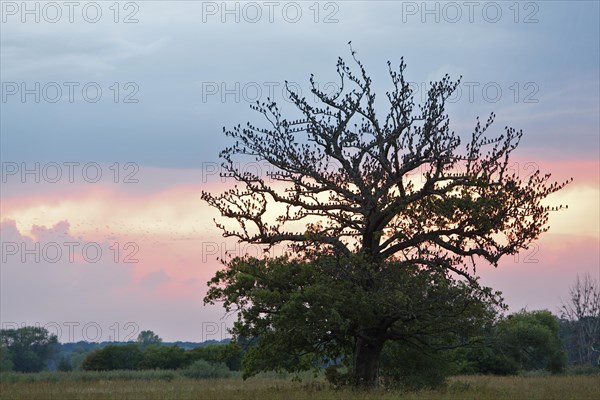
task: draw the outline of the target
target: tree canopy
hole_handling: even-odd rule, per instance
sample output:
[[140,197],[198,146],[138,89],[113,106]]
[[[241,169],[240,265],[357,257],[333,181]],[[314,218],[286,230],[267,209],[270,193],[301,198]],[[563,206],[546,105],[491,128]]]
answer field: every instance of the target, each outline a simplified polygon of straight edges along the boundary
[[137,338],[137,342],[141,347],[142,349],[150,345],[159,345],[162,343],[162,339],[156,334],[153,331],[149,330],[144,330],[139,333]]
[[[234,334],[256,334],[264,344],[259,351],[267,357],[248,355],[246,365],[251,371],[270,368],[259,361],[270,359],[272,364],[289,369],[309,367],[315,355],[330,357],[343,353],[350,362],[355,384],[373,386],[377,381],[380,352],[387,339],[414,343],[452,332],[458,326],[477,325],[478,318],[468,319],[468,313],[483,317],[484,311],[502,304],[495,293],[478,285],[475,264],[480,258],[496,266],[501,257],[524,249],[547,230],[549,208],[540,202],[569,183],[550,182],[550,175],[536,171],[524,180],[510,169],[510,156],[517,147],[523,132],[505,126],[503,135],[488,135],[495,117],[492,113],[484,124],[477,120],[468,140],[452,131],[444,106],[461,81],[452,81],[448,75],[430,85],[426,102],[416,107],[410,86],[403,76],[406,66],[403,59],[396,70],[388,63],[392,89],[386,93],[387,105],[376,104],[371,78],[353,52],[354,68],[338,58],[339,92],[330,95],[319,89],[312,74],[309,81],[319,104],[315,105],[288,88],[297,115],[286,119],[274,100],[251,106],[266,119],[265,127],[249,123],[224,132],[236,142],[220,153],[225,176],[232,177],[239,183],[219,195],[203,191],[202,198],[238,225],[216,221],[224,236],[255,244],[265,244],[266,250],[278,244],[288,245],[289,253],[284,259],[267,256],[262,260],[246,258],[230,260],[225,270],[216,274],[205,302],[224,301],[227,308],[240,310]],[[242,167],[244,161],[264,161],[272,167],[267,176]],[[276,364],[284,348],[298,357]],[[378,115],[381,109],[387,110],[382,120]]]
[[130,344],[120,345],[108,345],[102,348],[94,350],[86,356],[81,366],[82,370],[96,370],[100,371],[107,370],[133,370],[138,369],[143,356],[143,354],[138,345],[131,343]]
[[522,370],[545,369],[553,373],[558,373],[563,371],[567,363],[566,352],[561,341],[559,319],[546,310],[528,311],[522,310],[501,319],[487,330],[481,344],[466,350],[461,358],[468,364],[463,371],[469,373],[487,373],[504,375],[515,374]]
[[3,369],[11,369],[21,372],[37,372],[41,371],[47,367],[47,363],[58,353],[58,341],[56,335],[50,334],[47,329],[40,327],[28,326],[16,329],[4,329],[0,330],[0,346],[2,354]]
[[357,341],[361,340],[374,348],[376,352],[367,353],[371,358],[360,366],[365,374],[377,374],[380,353],[386,341],[393,341],[420,351],[433,352],[454,347],[470,336],[477,336],[484,325],[493,321],[502,305],[500,295],[474,281],[457,280],[443,269],[425,269],[390,261],[365,269],[365,262],[344,257],[322,257],[309,261],[281,257],[273,259],[236,258],[213,278],[206,301],[221,300],[228,311],[239,310],[238,320],[232,331],[237,338],[259,338],[249,347],[244,359],[244,378],[266,370],[283,370],[294,372],[310,369],[317,370],[335,360],[350,368],[361,362],[354,350]]

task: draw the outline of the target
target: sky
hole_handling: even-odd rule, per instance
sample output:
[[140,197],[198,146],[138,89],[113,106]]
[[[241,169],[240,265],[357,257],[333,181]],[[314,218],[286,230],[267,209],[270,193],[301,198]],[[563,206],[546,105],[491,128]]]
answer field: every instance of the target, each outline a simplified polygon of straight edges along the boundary
[[[249,121],[263,123],[249,105],[270,98],[281,104],[284,114],[295,112],[283,89],[285,80],[310,99],[310,73],[321,88],[332,91],[339,86],[335,67],[338,56],[350,60],[349,41],[370,74],[380,98],[391,86],[386,61],[397,67],[404,56],[407,80],[413,83],[417,103],[423,100],[430,83],[446,75],[463,79],[448,108],[451,129],[469,138],[477,118],[486,119],[492,111],[497,117],[489,132],[500,134],[507,125],[525,132],[510,167],[523,178],[539,167],[559,183],[572,177],[574,182],[548,199],[550,205],[568,204],[568,209],[550,215],[550,230],[527,250],[502,260],[497,268],[481,263],[477,267],[483,283],[503,292],[510,311],[548,309],[556,313],[577,276],[587,273],[600,280],[600,9],[597,1],[445,2],[378,1],[306,1],[240,2],[182,1],[76,2],[1,1],[0,6],[0,157],[2,169],[0,204],[1,265],[0,270],[0,321],[2,329],[37,324],[58,335],[61,342],[135,339],[140,330],[151,329],[166,341],[199,341],[226,338],[235,317],[226,316],[221,305],[203,306],[208,281],[221,266],[216,259],[226,254],[257,254],[258,248],[223,239],[212,221],[220,215],[199,198],[203,190],[219,194],[234,183],[219,176],[219,152],[231,143],[222,130]],[[258,163],[243,166],[266,171],[268,166]]]

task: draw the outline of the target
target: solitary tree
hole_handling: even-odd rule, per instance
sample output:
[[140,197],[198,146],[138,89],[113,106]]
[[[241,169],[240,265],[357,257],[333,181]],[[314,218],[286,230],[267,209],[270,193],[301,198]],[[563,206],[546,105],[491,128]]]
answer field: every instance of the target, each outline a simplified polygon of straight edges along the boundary
[[589,274],[585,274],[583,278],[577,277],[575,282],[571,287],[569,292],[570,296],[569,301],[562,301],[561,311],[561,315],[565,322],[567,333],[567,341],[569,349],[577,355],[577,363],[582,365],[587,364],[598,365],[600,359],[598,355],[600,347],[600,286],[598,282],[592,278]]
[[151,345],[159,345],[162,343],[162,339],[156,334],[152,331],[150,330],[146,330],[140,332],[137,338],[137,342],[140,346],[143,349]]
[[[404,77],[405,64],[402,60],[397,71],[388,63],[393,89],[387,93],[387,112],[383,121],[379,117],[371,80],[355,53],[355,69],[340,58],[337,63],[341,89],[332,95],[320,90],[311,74],[311,91],[321,103],[314,105],[288,87],[288,92],[298,114],[290,119],[284,118],[277,104],[272,100],[251,106],[266,118],[266,126],[240,125],[225,133],[236,142],[221,152],[223,173],[241,183],[220,194],[202,193],[202,198],[237,226],[216,221],[224,236],[269,247],[287,243],[290,253],[284,258],[234,259],[212,279],[205,302],[224,301],[227,308],[240,310],[233,333],[239,337],[250,332],[260,338],[262,358],[251,354],[244,367],[256,370],[274,368],[306,368],[319,362],[312,356],[331,357],[337,353],[348,362],[355,384],[369,386],[377,385],[379,360],[384,343],[391,340],[429,347],[433,341],[442,348],[437,331],[450,335],[462,325],[471,324],[500,302],[497,295],[478,285],[474,268],[478,257],[496,266],[502,256],[520,251],[547,230],[549,208],[540,201],[568,183],[549,183],[550,175],[537,171],[524,180],[509,168],[509,156],[518,145],[523,132],[506,127],[504,134],[492,138],[486,134],[494,118],[493,113],[484,125],[478,121],[465,147],[462,137],[451,131],[444,104],[460,84],[447,76],[432,84],[425,103],[415,108],[411,87]],[[266,175],[243,168],[243,160],[266,162],[271,168]],[[284,349],[295,357],[276,353]]]

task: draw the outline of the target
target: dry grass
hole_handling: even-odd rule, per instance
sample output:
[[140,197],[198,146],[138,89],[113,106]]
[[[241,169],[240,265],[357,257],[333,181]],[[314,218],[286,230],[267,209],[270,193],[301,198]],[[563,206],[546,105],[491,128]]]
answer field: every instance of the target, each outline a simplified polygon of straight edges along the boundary
[[58,382],[45,381],[31,382],[0,382],[0,399],[53,399],[68,400],[72,399],[101,400],[114,399],[149,400],[178,399],[200,399],[204,400],[239,399],[331,400],[336,399],[360,400],[373,399],[400,399],[421,400],[454,399],[458,400],[537,399],[578,400],[599,398],[600,388],[600,376],[591,376],[494,377],[490,376],[464,376],[451,378],[448,388],[438,391],[426,391],[407,393],[379,391],[366,393],[332,389],[320,379],[306,379],[301,382],[294,382],[288,379],[262,377],[243,381],[239,378],[200,380],[177,378],[169,381],[161,380],[142,381],[138,380],[102,380],[86,382],[78,380],[62,380]]

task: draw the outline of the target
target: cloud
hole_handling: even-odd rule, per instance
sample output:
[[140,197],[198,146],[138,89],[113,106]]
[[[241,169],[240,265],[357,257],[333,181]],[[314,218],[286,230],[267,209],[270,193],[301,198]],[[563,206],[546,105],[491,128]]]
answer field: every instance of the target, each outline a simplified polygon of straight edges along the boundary
[[[14,188],[3,202],[2,240],[4,254],[9,259],[2,265],[2,306],[3,320],[11,321],[26,316],[28,321],[69,321],[88,322],[91,315],[102,324],[106,336],[115,320],[122,324],[132,322],[156,331],[163,330],[178,339],[202,332],[203,323],[218,323],[223,310],[218,306],[202,308],[202,298],[206,291],[206,283],[222,265],[217,260],[228,255],[260,254],[260,249],[222,238],[211,220],[219,214],[199,200],[201,189],[217,193],[232,185],[222,181],[212,170],[204,183],[197,184],[198,172],[172,170],[155,172],[163,181],[153,180],[149,186],[132,190],[125,186],[74,184],[64,187],[61,195],[32,192],[22,195]],[[482,265],[478,269],[487,284],[504,292],[511,307],[554,307],[558,294],[576,274],[598,269],[598,217],[597,208],[599,191],[592,178],[585,178],[564,190],[552,203],[569,203],[569,209],[550,215],[551,230],[529,251],[522,252],[517,263],[508,256],[497,270]],[[25,249],[32,249],[38,242],[41,250],[48,243],[78,243],[73,263],[64,256],[61,262],[51,263],[36,262],[30,253],[22,263],[20,252],[6,246],[6,242],[24,243]],[[98,243],[104,256],[100,262],[86,262],[96,247],[89,247],[90,254],[82,255],[81,250],[87,243]],[[590,165],[570,162],[565,170],[579,176],[590,171]],[[177,315],[197,315],[192,324],[174,316],[174,309]],[[540,166],[561,171],[561,162]],[[48,247],[46,257],[53,258],[52,247]],[[36,293],[35,297],[23,297],[23,292]]]
[[[29,89],[57,81],[64,95],[54,104],[43,93],[10,96],[2,105],[0,148],[3,165],[61,162],[99,163],[104,174],[100,182],[88,183],[79,168],[74,182],[22,181],[20,174],[2,180],[2,240],[20,244],[3,250],[8,262],[2,264],[2,317],[29,322],[54,320],[102,323],[104,338],[135,336],[128,323],[158,332],[168,339],[200,338],[205,323],[218,323],[222,308],[201,306],[207,280],[221,267],[216,258],[256,250],[223,239],[211,220],[219,214],[200,200],[202,190],[220,192],[233,183],[220,181],[217,154],[232,143],[220,130],[250,120],[262,127],[269,123],[249,109],[251,101],[240,91],[249,84],[261,88],[264,102],[270,85],[277,85],[275,95],[287,118],[295,109],[282,95],[283,81],[298,82],[311,101],[307,79],[313,72],[319,83],[339,82],[334,66],[339,55],[351,63],[348,39],[373,80],[380,108],[391,85],[385,61],[396,67],[404,55],[407,80],[424,85],[414,99],[420,104],[430,79],[440,79],[446,72],[477,84],[472,101],[465,85],[460,100],[448,106],[452,129],[469,139],[477,115],[484,119],[494,110],[498,116],[491,131],[501,134],[505,125],[524,129],[525,135],[512,166],[526,177],[532,164],[560,181],[573,177],[575,182],[549,200],[551,204],[569,204],[569,209],[550,215],[551,234],[541,236],[538,253],[521,255],[541,262],[496,269],[488,278],[506,291],[509,302],[550,307],[575,273],[597,267],[598,215],[598,104],[598,3],[555,2],[527,8],[501,2],[502,21],[490,22],[495,3],[473,5],[473,15],[463,3],[380,2],[298,3],[302,10],[301,21],[291,22],[293,2],[275,5],[272,23],[264,3],[172,2],[119,3],[117,23],[112,2],[100,3],[103,19],[96,24],[82,20],[80,4],[73,24],[64,18],[58,23],[23,21],[18,14],[2,25],[0,66],[4,82],[26,83]],[[78,244],[73,261],[36,262],[31,252],[21,262],[21,242],[26,250],[45,245],[51,259],[55,241],[66,252],[71,241]],[[98,103],[85,100],[81,88],[92,81],[103,89]],[[122,180],[125,162],[135,162],[139,183],[126,184]],[[490,82],[499,84],[503,93],[497,102],[484,97],[483,86]],[[97,242],[105,258],[92,264],[80,252],[86,244],[91,256]],[[64,82],[79,82],[74,102],[69,101]],[[135,102],[125,104],[126,83],[135,83]],[[537,84],[536,103],[524,102],[530,91],[529,81]],[[216,84],[220,91],[210,96],[202,90],[205,83]],[[260,21],[250,21],[254,6],[262,10]],[[453,7],[460,7],[461,20],[452,23]],[[137,23],[122,23],[132,10]],[[121,173],[115,183],[114,164]],[[27,7],[47,7],[41,2]],[[206,8],[217,6],[216,14]]]
[[43,21],[39,23],[21,23],[12,16],[7,16],[8,21],[3,25],[2,45],[3,59],[2,57],[3,81],[24,80],[34,76],[36,81],[48,77],[54,80],[59,77],[68,77],[72,80],[84,77],[97,79],[125,65],[126,62],[149,56],[158,52],[168,43],[166,37],[158,37],[148,40],[148,36],[125,36],[127,26],[111,23],[105,17],[96,24],[79,21],[79,23],[70,23],[65,19],[54,24]]
[[24,236],[17,228],[16,221],[4,219],[0,225],[2,256],[1,281],[2,291],[2,319],[14,318],[20,315],[34,315],[39,318],[45,315],[55,315],[61,313],[66,316],[80,313],[86,310],[98,309],[110,304],[116,305],[114,295],[117,291],[131,284],[133,268],[116,260],[110,243],[75,237],[70,233],[68,221],[61,221],[50,227],[36,225]]
[[2,262],[0,282],[2,326],[6,327],[21,324],[46,326],[54,332],[57,326],[62,330],[62,340],[108,340],[118,335],[122,338],[145,327],[158,331],[170,332],[169,339],[200,340],[203,321],[219,320],[221,312],[219,307],[202,308],[202,297],[206,289],[205,283],[218,267],[215,256],[203,257],[202,239],[191,242],[170,241],[167,235],[145,236],[140,232],[124,237],[121,232],[115,232],[115,241],[99,240],[114,221],[107,221],[96,231],[73,233],[67,220],[47,225],[36,225],[21,233],[15,220],[4,219],[0,225],[0,235],[2,239]]

